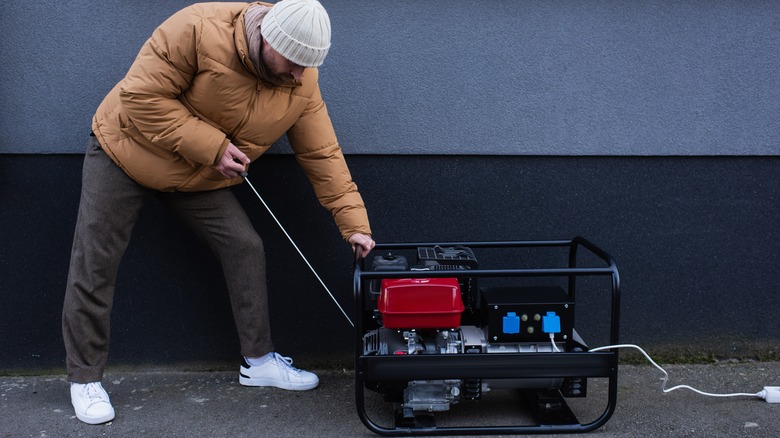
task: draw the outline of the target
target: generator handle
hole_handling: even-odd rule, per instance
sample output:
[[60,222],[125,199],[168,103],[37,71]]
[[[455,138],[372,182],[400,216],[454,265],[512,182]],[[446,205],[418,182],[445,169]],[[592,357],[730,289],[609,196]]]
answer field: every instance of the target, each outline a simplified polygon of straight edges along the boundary
[[[610,342],[613,346],[619,343],[619,326],[621,289],[619,272],[615,261],[611,255],[595,244],[581,236],[577,236],[572,239],[569,255],[569,266],[576,269],[577,255],[577,249],[580,245],[599,258],[607,264],[610,271],[611,281],[611,313],[610,336]],[[573,300],[576,286],[575,276],[569,276],[569,292]]]

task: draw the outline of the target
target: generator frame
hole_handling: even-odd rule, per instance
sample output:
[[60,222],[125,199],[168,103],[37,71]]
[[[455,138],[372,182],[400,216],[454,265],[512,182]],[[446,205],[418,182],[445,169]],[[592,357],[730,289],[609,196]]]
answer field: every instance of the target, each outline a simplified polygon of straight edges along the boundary
[[[356,308],[355,345],[355,388],[356,408],[360,419],[369,430],[383,436],[439,435],[528,434],[576,433],[592,431],[604,425],[615,411],[617,397],[618,349],[613,349],[596,352],[576,351],[541,353],[494,353],[415,355],[365,355],[363,348],[363,338],[369,322],[365,309],[365,289],[369,281],[377,279],[464,277],[464,270],[406,271],[373,271],[365,269],[365,261],[358,250],[354,265],[354,292]],[[374,422],[366,411],[366,382],[387,381],[408,381],[430,379],[514,379],[519,378],[606,378],[608,383],[606,408],[598,418],[588,424],[581,424],[565,403],[559,389],[539,397],[552,397],[564,406],[551,415],[531,409],[537,424],[528,425],[468,426],[444,427],[423,423],[409,426],[396,422],[395,427],[384,427]],[[376,245],[375,251],[402,250],[434,246],[463,246],[471,248],[568,248],[568,267],[512,269],[475,269],[468,271],[468,277],[567,277],[567,294],[574,301],[577,276],[606,276],[611,278],[611,305],[609,327],[610,345],[617,345],[619,340],[620,282],[617,265],[608,253],[584,238],[578,236],[568,240],[496,241],[490,242],[386,243]],[[604,266],[578,267],[578,254],[581,248],[598,258]]]

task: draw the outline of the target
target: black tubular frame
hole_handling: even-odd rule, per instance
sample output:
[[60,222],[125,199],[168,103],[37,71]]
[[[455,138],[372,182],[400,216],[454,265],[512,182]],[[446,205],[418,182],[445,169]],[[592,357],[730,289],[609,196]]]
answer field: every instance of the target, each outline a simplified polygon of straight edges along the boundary
[[[362,422],[371,431],[384,436],[434,435],[526,434],[576,433],[592,431],[604,425],[615,411],[617,397],[618,349],[595,352],[582,352],[473,354],[414,355],[388,356],[363,355],[363,336],[366,332],[366,313],[364,307],[364,285],[368,280],[390,278],[418,278],[463,277],[465,272],[453,270],[419,271],[368,271],[363,268],[365,262],[359,249],[355,254],[354,275],[355,311],[355,391],[357,412]],[[483,378],[488,379],[519,378],[562,378],[567,377],[608,378],[608,401],[604,412],[592,423],[522,425],[516,426],[450,427],[399,427],[387,428],[376,424],[369,418],[365,408],[365,384],[369,381],[398,380]],[[527,248],[560,247],[569,249],[568,268],[530,269],[474,269],[468,271],[468,277],[568,277],[568,294],[573,301],[577,276],[611,276],[611,290],[610,345],[619,344],[620,281],[618,270],[612,257],[603,250],[584,238],[577,236],[570,240],[420,243],[395,243],[377,244],[375,251],[407,249],[436,246],[463,246],[471,248]],[[578,248],[583,248],[607,265],[600,267],[577,267]]]

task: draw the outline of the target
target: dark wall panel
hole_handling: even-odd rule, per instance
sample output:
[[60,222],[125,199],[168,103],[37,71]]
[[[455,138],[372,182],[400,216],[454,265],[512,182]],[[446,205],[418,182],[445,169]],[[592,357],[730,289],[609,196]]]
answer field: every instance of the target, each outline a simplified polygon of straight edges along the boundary
[[[570,238],[579,234],[600,245],[617,259],[623,281],[622,341],[641,344],[662,355],[681,350],[733,358],[777,353],[780,330],[770,311],[779,305],[776,288],[780,273],[780,238],[778,234],[780,162],[777,158],[744,157],[701,158],[511,157],[351,156],[346,157],[367,203],[377,241],[442,241]],[[155,202],[150,202],[139,220],[119,274],[112,323],[111,364],[222,364],[236,357],[238,348],[221,271],[207,249]],[[0,157],[0,331],[0,369],[62,368],[63,350],[59,328],[62,298],[79,196],[81,155],[4,155]],[[247,186],[234,189],[266,242],[274,335],[279,351],[310,364],[344,363],[351,354],[352,336],[349,325]],[[327,212],[319,206],[307,181],[291,155],[271,155],[252,166],[251,179],[342,305],[351,313],[351,250],[340,238]],[[602,307],[591,305],[577,320],[597,327],[606,318]]]

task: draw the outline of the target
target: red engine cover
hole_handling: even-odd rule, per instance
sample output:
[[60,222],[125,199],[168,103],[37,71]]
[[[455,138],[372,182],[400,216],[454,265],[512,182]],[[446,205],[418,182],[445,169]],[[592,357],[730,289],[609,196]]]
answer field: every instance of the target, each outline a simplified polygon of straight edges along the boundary
[[378,310],[383,315],[383,327],[393,329],[441,329],[456,328],[460,326],[460,320],[464,307],[457,278],[406,278],[404,279],[383,279],[378,305]]

